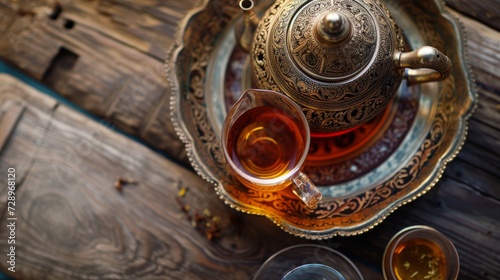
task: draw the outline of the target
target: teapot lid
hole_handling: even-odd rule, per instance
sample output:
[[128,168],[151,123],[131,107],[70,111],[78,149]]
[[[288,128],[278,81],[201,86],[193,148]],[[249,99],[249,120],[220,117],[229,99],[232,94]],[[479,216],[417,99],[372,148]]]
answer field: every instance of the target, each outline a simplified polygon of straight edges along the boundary
[[365,6],[355,1],[311,1],[297,8],[288,28],[286,37],[288,42],[285,43],[288,53],[298,68],[312,78],[326,82],[337,82],[346,80],[356,75],[368,66],[373,60],[377,49],[378,29],[374,19]]

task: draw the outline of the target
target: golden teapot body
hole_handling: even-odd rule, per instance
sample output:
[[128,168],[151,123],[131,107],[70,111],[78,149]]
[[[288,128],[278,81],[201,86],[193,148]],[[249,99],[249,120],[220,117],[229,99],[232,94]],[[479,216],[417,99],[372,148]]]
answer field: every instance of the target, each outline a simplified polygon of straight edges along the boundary
[[[396,94],[408,68],[427,68],[415,71],[408,77],[410,82],[422,82],[444,79],[451,71],[451,61],[443,54],[431,47],[425,47],[413,52],[405,52],[401,32],[385,7],[379,0],[277,0],[266,12],[254,28],[252,44],[249,48],[253,87],[282,92],[296,102],[302,109],[308,121],[311,131],[315,133],[328,133],[346,131],[361,125],[381,113]],[[242,0],[246,7],[251,7],[252,0]]]

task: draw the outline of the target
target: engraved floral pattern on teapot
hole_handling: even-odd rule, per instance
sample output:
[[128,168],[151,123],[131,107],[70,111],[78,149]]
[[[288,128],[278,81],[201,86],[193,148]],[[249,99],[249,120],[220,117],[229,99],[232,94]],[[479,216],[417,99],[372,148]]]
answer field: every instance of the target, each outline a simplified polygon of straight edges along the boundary
[[[300,105],[313,132],[332,132],[345,131],[363,124],[381,113],[393,98],[407,72],[409,83],[443,80],[451,73],[451,61],[444,55],[432,47],[425,47],[413,52],[405,52],[404,45],[400,30],[387,9],[379,0],[278,0],[266,12],[256,27],[253,38],[250,56],[253,83],[255,87],[281,92]],[[407,68],[425,68],[411,71],[406,71]],[[247,0],[241,2],[253,2]]]

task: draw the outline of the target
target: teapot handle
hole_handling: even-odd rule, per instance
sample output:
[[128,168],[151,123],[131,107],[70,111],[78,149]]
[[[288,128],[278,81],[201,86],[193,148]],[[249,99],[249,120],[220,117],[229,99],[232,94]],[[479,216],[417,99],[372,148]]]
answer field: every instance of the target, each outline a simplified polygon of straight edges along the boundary
[[425,46],[409,52],[399,52],[395,54],[396,68],[411,68],[406,70],[406,77],[408,84],[413,84],[426,82],[439,81],[448,77],[452,70],[452,63],[449,58],[434,47]]

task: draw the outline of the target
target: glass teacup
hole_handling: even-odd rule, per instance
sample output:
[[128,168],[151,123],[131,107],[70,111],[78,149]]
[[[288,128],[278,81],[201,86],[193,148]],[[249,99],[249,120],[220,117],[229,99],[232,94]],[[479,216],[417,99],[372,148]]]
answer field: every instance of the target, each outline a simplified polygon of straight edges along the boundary
[[421,225],[414,225],[406,228],[397,233],[390,241],[385,250],[383,260],[383,269],[384,279],[389,280],[412,279],[425,279],[454,280],[458,278],[460,264],[458,254],[452,242],[443,234],[432,227]]
[[363,280],[363,277],[355,265],[345,256],[339,252],[329,247],[315,244],[299,244],[284,249],[275,253],[264,262],[254,276],[253,280],[352,280]]
[[224,154],[233,174],[241,183],[250,188],[261,191],[278,191],[287,187],[291,186],[293,192],[309,207],[314,208],[321,199],[322,195],[315,185],[302,171],[310,144],[310,133],[307,121],[299,106],[286,96],[275,91],[250,89],[245,91],[229,111],[224,121],[222,129],[222,146]]
[[313,264],[305,264],[295,268],[283,276],[282,280],[346,280],[346,278],[335,269],[325,265],[321,264],[311,263]]

